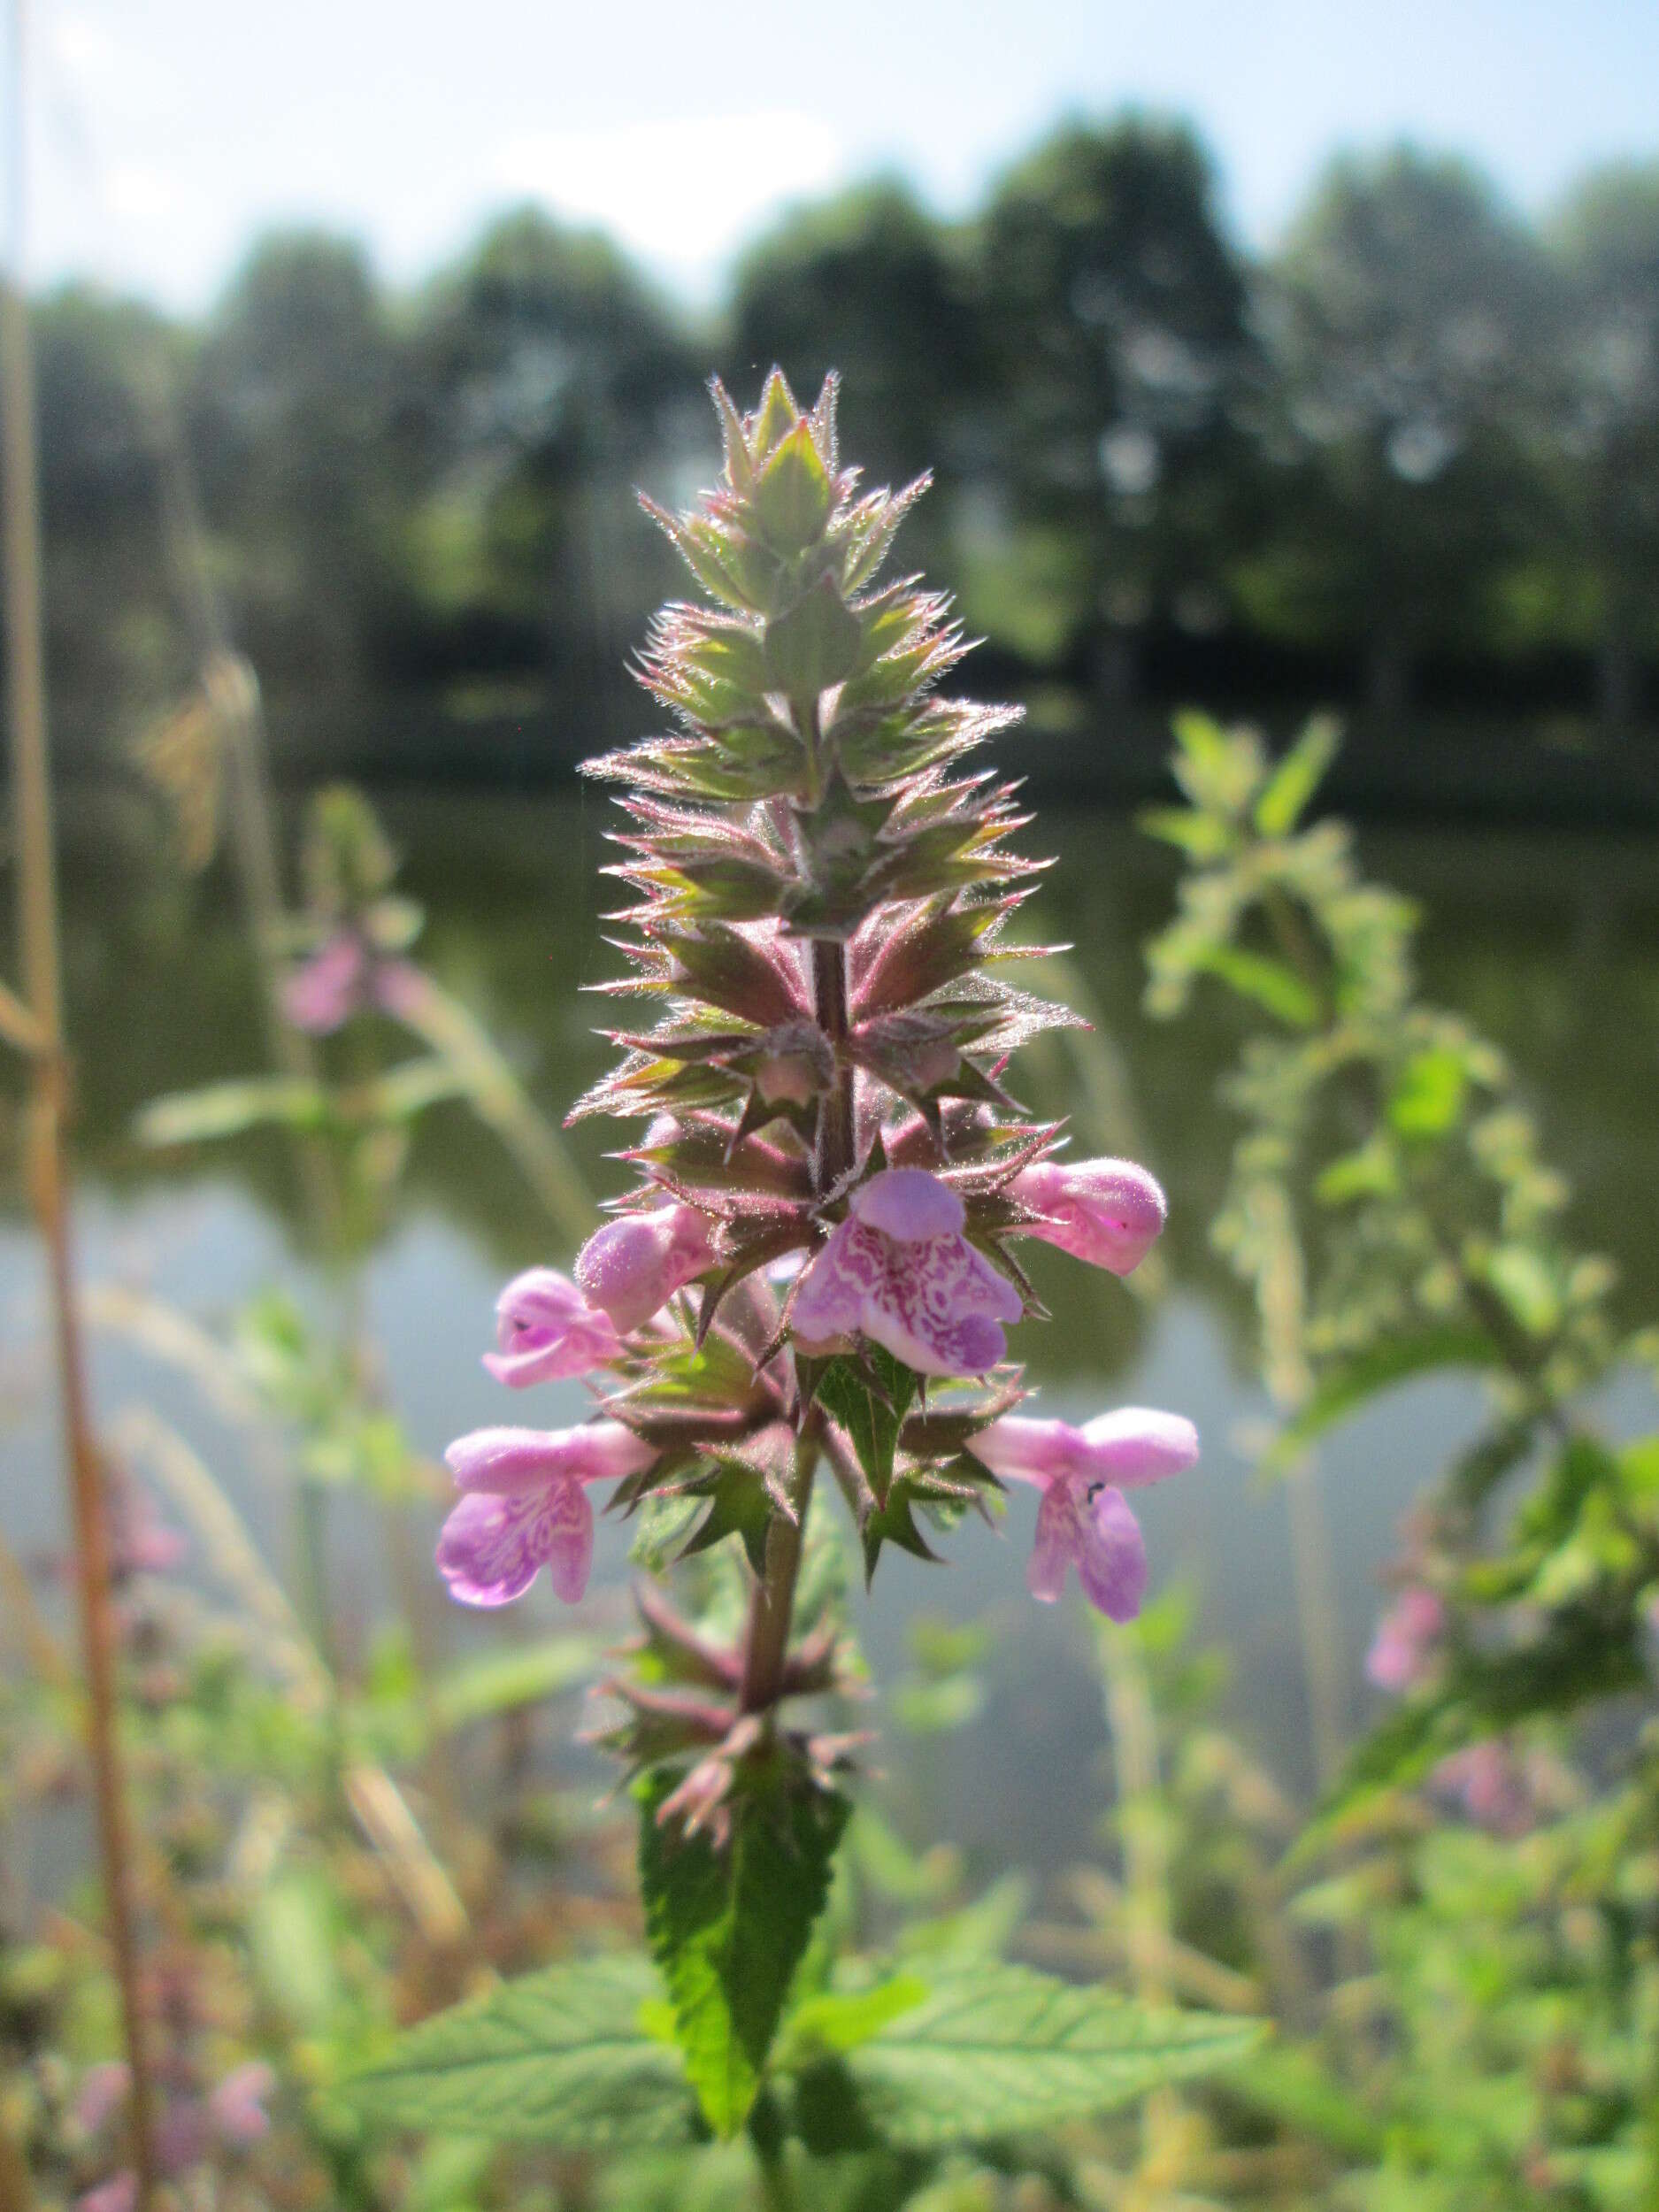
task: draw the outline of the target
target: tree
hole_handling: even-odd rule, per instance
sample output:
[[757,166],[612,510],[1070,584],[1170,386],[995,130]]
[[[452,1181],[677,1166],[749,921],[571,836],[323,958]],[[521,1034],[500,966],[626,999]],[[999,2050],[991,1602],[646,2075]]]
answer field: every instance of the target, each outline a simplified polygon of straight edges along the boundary
[[1555,313],[1548,267],[1535,239],[1467,165],[1400,150],[1373,162],[1340,161],[1325,178],[1270,274],[1267,305],[1280,417],[1277,426],[1285,470],[1271,541],[1245,580],[1252,611],[1267,626],[1308,640],[1363,647],[1374,705],[1402,704],[1412,664],[1424,650],[1489,638],[1503,580],[1539,533],[1542,486],[1527,462],[1526,424],[1536,414],[1545,352],[1539,335]]
[[1225,549],[1240,526],[1248,456],[1240,415],[1254,373],[1244,273],[1217,219],[1208,160],[1187,129],[1130,116],[1107,128],[1066,127],[999,183],[978,234],[982,301],[995,365],[992,388],[1006,519],[1043,568],[1070,635],[1094,631],[1102,615],[1125,643],[1156,616],[1206,628],[1225,618]]
[[817,390],[831,366],[840,371],[847,395],[845,432],[849,445],[866,457],[870,482],[902,485],[933,466],[937,487],[910,525],[918,561],[936,557],[949,533],[954,495],[984,464],[973,441],[982,421],[986,365],[982,328],[960,247],[898,180],[879,179],[793,215],[744,257],[737,272],[726,351],[734,384],[777,363],[797,388]]
[[1601,703],[1608,720],[1626,723],[1636,710],[1639,657],[1659,648],[1659,165],[1610,167],[1586,179],[1561,211],[1548,235],[1565,288],[1567,311],[1559,323],[1555,409],[1551,419],[1568,526],[1558,551],[1569,593],[1580,578],[1588,589],[1579,593],[1598,651]]
[[162,553],[157,398],[186,355],[185,336],[147,307],[73,285],[37,303],[31,320],[35,356],[49,656],[55,701],[73,751],[115,746],[171,695],[188,671],[172,582]]
[[633,485],[662,472],[658,457],[681,439],[680,411],[697,379],[685,341],[669,311],[611,244],[594,234],[568,232],[533,208],[499,219],[458,264],[435,279],[417,303],[411,343],[421,494],[411,551],[422,612],[450,641],[497,658],[620,657],[621,645],[656,596],[666,559],[631,518]]
[[214,314],[197,358],[190,398],[191,448],[200,472],[206,518],[219,546],[238,639],[266,677],[303,675],[308,682],[362,680],[372,670],[376,634],[388,622],[396,594],[396,545],[403,478],[396,441],[399,349],[363,253],[357,246],[314,233],[271,238],[254,250]]

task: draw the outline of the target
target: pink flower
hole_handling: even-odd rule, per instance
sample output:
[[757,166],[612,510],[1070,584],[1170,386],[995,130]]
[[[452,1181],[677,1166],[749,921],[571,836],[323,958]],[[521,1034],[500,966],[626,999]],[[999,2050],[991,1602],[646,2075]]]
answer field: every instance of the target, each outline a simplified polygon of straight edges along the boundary
[[1364,1665],[1368,1678],[1379,1687],[1398,1694],[1425,1678],[1446,1626],[1445,1607],[1436,1593],[1420,1585],[1405,1588],[1380,1619]]
[[263,2106],[275,2086],[275,2077],[269,2064],[253,2060],[236,2068],[219,2083],[208,2099],[208,2112],[214,2128],[225,2142],[235,2147],[248,2147],[267,2134],[271,2124]]
[[483,1365],[498,1380],[513,1388],[583,1375],[616,1356],[619,1348],[616,1329],[607,1315],[592,1308],[571,1279],[548,1268],[532,1268],[515,1278],[503,1291],[496,1303],[498,1351],[483,1356]]
[[77,2125],[88,2135],[98,2134],[127,2097],[130,2082],[129,2069],[124,2062],[110,2061],[95,2065],[83,2077],[73,2108]]
[[618,1423],[603,1420],[555,1432],[501,1426],[472,1432],[450,1445],[445,1456],[465,1496],[444,1522],[435,1557],[453,1596],[469,1605],[487,1607],[508,1603],[525,1593],[545,1563],[558,1597],[573,1604],[585,1592],[591,1565],[595,1517],[583,1486],[591,1481],[620,1479],[649,1466],[656,1453]]
[[104,2182],[84,2193],[77,2200],[77,2212],[134,2212],[138,2195],[136,2174],[129,2170],[122,2170]]
[[373,1004],[399,1018],[413,1004],[421,987],[418,972],[404,961],[376,957],[356,932],[342,929],[287,977],[280,990],[284,1012],[291,1025],[315,1035],[331,1034],[354,1015]]
[[1020,1172],[1009,1186],[1009,1194],[1045,1218],[1026,1226],[1025,1233],[1056,1245],[1080,1260],[1125,1276],[1140,1263],[1165,1225],[1166,1207],[1162,1187],[1146,1170],[1125,1160],[1099,1159],[1084,1161],[1043,1160]]
[[618,1332],[626,1334],[644,1325],[676,1291],[707,1270],[715,1257],[708,1220],[693,1207],[677,1203],[641,1214],[626,1215],[605,1225],[588,1240],[575,1263],[576,1281],[588,1303],[607,1316]]
[[1456,1798],[1471,1821],[1494,1833],[1509,1838],[1519,1837],[1535,1824],[1536,1802],[1526,1770],[1501,1739],[1491,1739],[1470,1746],[1440,1760],[1431,1777],[1433,1786]]
[[1194,1464],[1200,1445],[1194,1425],[1182,1416],[1125,1407],[1097,1417],[1080,1430],[1061,1421],[1004,1417],[970,1439],[967,1448],[999,1478],[1032,1483],[1042,1492],[1026,1583],[1034,1597],[1053,1603],[1063,1594],[1068,1565],[1075,1563],[1085,1594],[1096,1608],[1116,1622],[1131,1620],[1138,1614],[1148,1577],[1142,1534],[1121,1488],[1153,1483]]
[[849,1217],[838,1225],[803,1275],[789,1315],[795,1339],[810,1345],[862,1333],[923,1375],[979,1376],[1006,1356],[1002,1324],[1018,1320],[1024,1307],[1018,1290],[962,1234],[966,1214],[960,1196],[937,1177],[918,1167],[882,1170],[854,1193]]
[[358,1005],[367,955],[359,937],[343,932],[333,938],[285,979],[281,993],[284,1013],[294,1026],[312,1034],[326,1034],[342,1026]]

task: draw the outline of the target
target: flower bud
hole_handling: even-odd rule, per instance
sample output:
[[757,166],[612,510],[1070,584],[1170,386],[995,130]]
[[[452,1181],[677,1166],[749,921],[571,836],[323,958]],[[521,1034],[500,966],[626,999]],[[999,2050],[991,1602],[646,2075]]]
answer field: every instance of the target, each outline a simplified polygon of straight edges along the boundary
[[1044,1218],[1025,1225],[1025,1233],[1055,1244],[1084,1262],[1125,1276],[1134,1269],[1162,1231],[1167,1213],[1161,1187],[1146,1170],[1130,1162],[1110,1158],[1071,1163],[1046,1159],[1023,1171],[1010,1183],[1008,1194]]
[[630,1333],[648,1322],[676,1291],[704,1271],[712,1263],[714,1253],[707,1219],[693,1207],[676,1203],[648,1213],[626,1216],[605,1225],[588,1240],[576,1262],[575,1279],[589,1305],[603,1312],[620,1333]]

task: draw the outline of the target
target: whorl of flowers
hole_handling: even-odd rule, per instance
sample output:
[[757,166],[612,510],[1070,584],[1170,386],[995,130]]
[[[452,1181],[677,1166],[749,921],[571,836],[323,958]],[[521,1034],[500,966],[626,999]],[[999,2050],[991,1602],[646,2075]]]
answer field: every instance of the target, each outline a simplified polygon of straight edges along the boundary
[[[1038,1309],[1013,1248],[1031,1235],[1124,1273],[1162,1227],[1164,1198],[1147,1172],[1125,1162],[1067,1162],[1057,1125],[1033,1120],[1005,1087],[1009,1056],[1034,1033],[1072,1018],[1021,988],[1009,926],[1041,864],[1010,849],[1026,818],[1011,786],[964,761],[1016,712],[936,695],[966,645],[944,599],[911,580],[876,581],[900,522],[926,484],[864,493],[837,457],[834,379],[806,414],[774,370],[754,414],[741,419],[717,382],[726,474],[693,512],[673,516],[647,503],[708,595],[657,618],[639,672],[677,728],[588,767],[622,788],[620,944],[632,972],[605,987],[624,1008],[616,1067],[573,1110],[634,1120],[634,1187],[565,1277],[536,1268],[503,1293],[492,1371],[511,1386],[586,1371],[599,1402],[591,1430],[487,1432],[450,1449],[465,1492],[439,1555],[457,1596],[486,1604],[518,1594],[545,1561],[562,1596],[580,1594],[592,1536],[586,1484],[613,1478],[612,1505],[686,1494],[709,1501],[687,1549],[738,1534],[755,1573],[743,1647],[719,1653],[650,1595],[647,1631],[673,1690],[626,1689],[637,1723],[625,1747],[638,1760],[710,1748],[796,1691],[826,1686],[826,1654],[787,1643],[807,1499],[820,1467],[837,1481],[857,1522],[871,1570],[884,1540],[926,1552],[916,1509],[947,1518],[1014,1475],[1044,1491],[1036,1594],[1056,1597],[1071,1559],[1096,1604],[1122,1618],[1138,1605],[1146,1561],[1120,1487],[1191,1463],[1197,1438],[1179,1417],[1119,1410],[1102,1434],[1007,1418],[1023,1394],[1005,1332]],[[686,1782],[694,1813],[723,1786],[705,1760]]]

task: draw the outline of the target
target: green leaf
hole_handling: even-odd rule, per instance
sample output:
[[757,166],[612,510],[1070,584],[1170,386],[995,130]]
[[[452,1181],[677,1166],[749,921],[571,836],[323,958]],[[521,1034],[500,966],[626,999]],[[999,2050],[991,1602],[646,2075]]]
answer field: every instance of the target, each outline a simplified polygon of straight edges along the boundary
[[1292,969],[1276,958],[1225,944],[1205,948],[1194,964],[1218,978],[1240,995],[1251,999],[1277,1018],[1296,1028],[1311,1028],[1317,1024],[1321,1009],[1316,994]]
[[1382,2152],[1382,2138],[1377,2123],[1345,2086],[1306,2052],[1270,2045],[1248,2055],[1227,2080],[1227,2093],[1271,2117],[1316,2139],[1348,2157],[1373,2159]]
[[673,2002],[676,2032],[688,2076],[710,2125],[721,2138],[734,2135],[753,2106],[787,1990],[826,1894],[833,1856],[851,1808],[843,1796],[818,1788],[794,1762],[776,1757],[740,1769],[732,1793],[729,1833],[720,1845],[705,1830],[692,1836],[656,1818],[677,1777],[657,1774],[639,1785],[641,1877],[649,1939]]
[[929,1985],[916,1974],[906,1972],[864,1988],[825,1991],[808,1999],[790,2014],[786,2031],[787,2042],[779,2062],[785,2067],[801,2068],[817,2055],[844,2053],[860,2046],[929,1996]]
[[672,2044],[651,2032],[648,2008],[658,1987],[648,1962],[635,1955],[567,1962],[504,1985],[480,2000],[452,2008],[405,2032],[380,2059],[341,2085],[341,2093],[365,2117],[382,2125],[550,2143],[569,2150],[622,2150],[683,2142],[693,2135],[694,2114],[680,2058]]
[[[906,2008],[840,2060],[838,2069],[868,2130],[895,2147],[926,2150],[1006,2134],[1042,2130],[1126,2102],[1163,2084],[1212,2070],[1248,2053],[1263,2033],[1260,2023],[1144,2008],[1095,1988],[1077,1987],[1022,1967],[982,1963],[936,1973],[926,2000]],[[810,2108],[826,2083],[802,2083]]]
[[1467,1087],[1467,1071],[1463,1056],[1446,1047],[1437,1047],[1417,1053],[1406,1062],[1395,1080],[1387,1104],[1388,1119],[1398,1134],[1420,1141],[1443,1135],[1456,1125],[1462,1112]]
[[1231,825],[1221,817],[1188,809],[1156,808],[1142,810],[1136,818],[1137,826],[1148,834],[1177,847],[1200,863],[1218,860],[1231,851],[1238,840]]
[[1333,1206],[1345,1204],[1362,1198],[1394,1196],[1398,1188],[1398,1167],[1392,1149],[1379,1133],[1358,1148],[1332,1161],[1320,1171],[1315,1185],[1316,1195],[1322,1203]]
[[1563,1307],[1562,1295],[1554,1273],[1544,1256],[1530,1246],[1516,1243],[1501,1245],[1489,1256],[1483,1271],[1485,1278],[1515,1320],[1531,1337],[1548,1337],[1560,1323]]
[[1637,1626],[1631,1619],[1614,1625],[1598,1610],[1586,1607],[1559,1613],[1532,1641],[1489,1652],[1469,1652],[1436,1691],[1403,1701],[1352,1754],[1345,1770],[1292,1849],[1290,1863],[1302,1863],[1329,1843],[1352,1816],[1381,1792],[1415,1784],[1449,1752],[1532,1720],[1642,1686],[1647,1679]]
[[767,626],[764,641],[765,668],[771,683],[792,698],[816,697],[822,690],[848,678],[856,664],[864,634],[857,617],[845,604],[834,579],[826,574],[807,595]]
[[1333,718],[1321,716],[1311,718],[1301,735],[1277,764],[1257,798],[1254,810],[1255,826],[1264,837],[1284,837],[1294,829],[1307,803],[1325,775],[1340,744],[1340,726]]
[[1308,1403],[1280,1433],[1272,1448],[1270,1463],[1281,1466],[1379,1392],[1418,1375],[1449,1367],[1486,1369],[1502,1363],[1499,1351],[1485,1331],[1464,1325],[1449,1325],[1388,1339],[1325,1370]]
[[555,1694],[585,1679],[595,1663],[597,1647],[586,1637],[562,1636],[490,1655],[450,1671],[434,1686],[434,1716],[440,1727],[452,1730],[475,1720],[517,1709]]
[[802,420],[786,438],[759,475],[754,495],[755,510],[764,535],[777,550],[789,557],[800,553],[818,539],[828,515],[833,495],[830,478],[806,421]]
[[863,1363],[843,1355],[830,1361],[818,1385],[818,1396],[836,1421],[847,1430],[879,1509],[886,1507],[892,1479],[895,1452],[902,1422],[918,1388],[918,1375],[878,1344],[865,1344]]
[[251,1127],[273,1122],[295,1128],[320,1128],[327,1119],[327,1102],[320,1085],[304,1079],[270,1077],[212,1085],[190,1093],[166,1095],[152,1101],[135,1118],[134,1129],[140,1143],[158,1147],[187,1144],[242,1133]]

